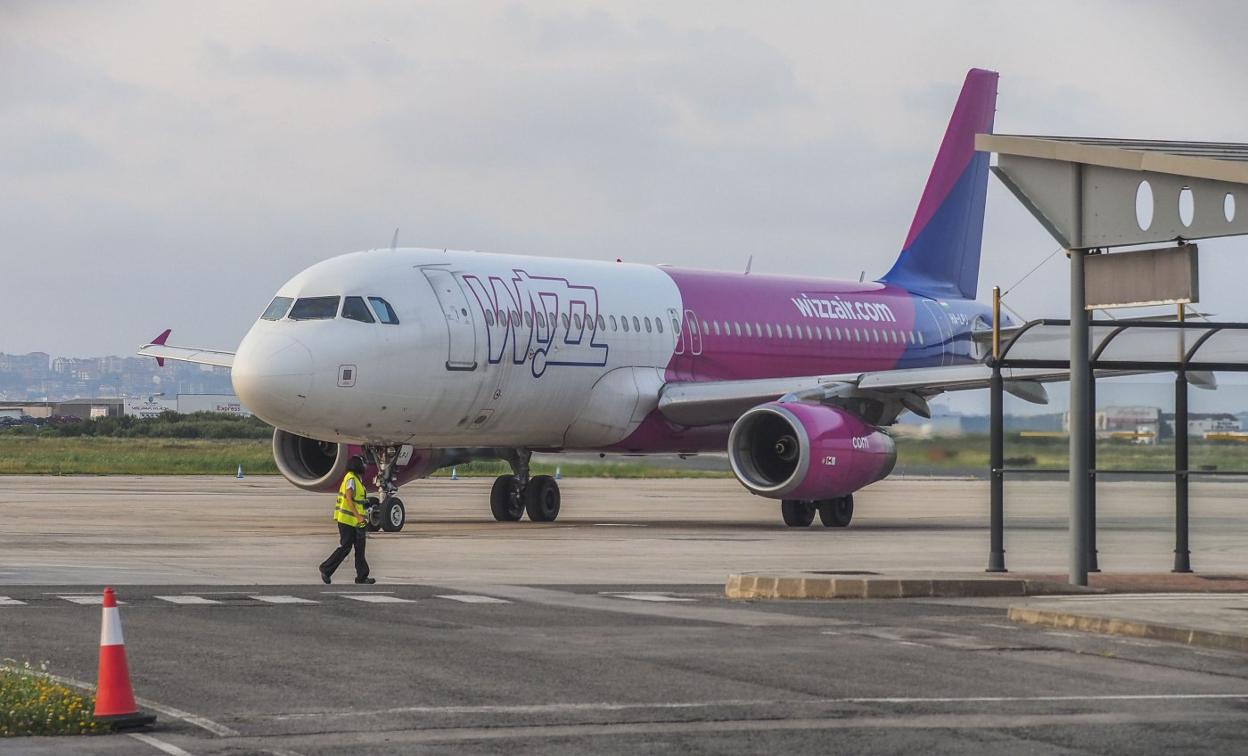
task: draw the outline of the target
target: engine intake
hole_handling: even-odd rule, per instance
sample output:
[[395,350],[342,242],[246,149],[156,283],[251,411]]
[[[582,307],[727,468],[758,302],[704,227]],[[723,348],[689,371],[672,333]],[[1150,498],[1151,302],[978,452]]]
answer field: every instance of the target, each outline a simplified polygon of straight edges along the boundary
[[738,419],[730,432],[728,454],[734,474],[744,486],[754,494],[777,499],[822,500],[843,496],[885,477],[892,471],[896,460],[895,444],[890,436],[850,412],[818,404],[770,402],[749,410]]
[[346,471],[346,464],[351,455],[359,452],[359,448],[335,442],[327,442],[301,436],[275,428],[273,439],[273,456],[279,472],[295,486],[305,490],[321,492],[337,490]]

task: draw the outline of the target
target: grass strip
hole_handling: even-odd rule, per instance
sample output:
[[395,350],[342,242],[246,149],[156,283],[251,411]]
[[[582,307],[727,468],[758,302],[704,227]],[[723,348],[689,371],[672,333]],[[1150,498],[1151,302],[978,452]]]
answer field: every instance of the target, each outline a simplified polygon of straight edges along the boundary
[[37,669],[27,662],[19,666],[14,660],[5,659],[5,666],[0,666],[0,737],[75,735],[103,734],[111,731],[111,726],[93,720],[94,697],[57,682],[46,674],[46,664]]

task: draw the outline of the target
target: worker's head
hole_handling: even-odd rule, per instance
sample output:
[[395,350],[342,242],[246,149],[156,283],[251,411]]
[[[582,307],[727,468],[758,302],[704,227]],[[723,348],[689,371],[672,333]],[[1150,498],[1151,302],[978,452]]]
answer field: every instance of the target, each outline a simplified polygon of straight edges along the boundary
[[354,455],[347,461],[347,470],[359,476],[363,476],[365,471],[365,463],[363,457],[359,455]]

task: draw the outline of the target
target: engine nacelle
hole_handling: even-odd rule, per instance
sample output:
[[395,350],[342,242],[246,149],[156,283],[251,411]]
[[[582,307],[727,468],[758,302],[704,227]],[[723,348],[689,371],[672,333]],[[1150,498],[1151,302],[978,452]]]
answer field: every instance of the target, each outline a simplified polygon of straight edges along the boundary
[[728,452],[733,471],[742,484],[754,494],[776,499],[821,500],[844,496],[885,477],[892,471],[896,460],[895,443],[891,437],[850,412],[822,405],[797,402],[771,402],[750,409],[737,420],[730,433]]
[[[359,445],[321,441],[301,436],[275,428],[273,438],[273,454],[278,471],[292,484],[304,490],[319,492],[332,492],[337,490],[345,474],[347,461],[351,456],[363,453]],[[465,460],[451,450],[415,450],[406,464],[398,466],[395,481],[396,485],[427,476],[436,470],[450,464],[462,464]],[[370,491],[374,489],[374,482],[377,472],[375,466],[368,464],[364,480]]]

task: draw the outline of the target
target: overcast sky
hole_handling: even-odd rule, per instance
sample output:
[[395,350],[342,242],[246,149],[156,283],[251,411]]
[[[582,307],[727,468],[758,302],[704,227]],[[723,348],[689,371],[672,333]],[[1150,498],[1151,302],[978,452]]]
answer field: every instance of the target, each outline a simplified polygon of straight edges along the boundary
[[[738,269],[754,254],[754,271],[874,278],[888,269],[904,236],[965,71],[976,66],[1001,71],[997,131],[1248,141],[1247,6],[1235,2],[919,3],[652,2],[618,3],[328,3],[7,2],[0,3],[0,247],[3,251],[0,351],[85,355],[125,353],[168,326],[179,344],[232,349],[284,279],[316,261],[351,250],[387,245],[397,225],[401,244]],[[980,289],[1011,284],[1057,246],[992,178]],[[1247,318],[1248,239],[1202,243],[1203,308],[1225,317]],[[1024,316],[1063,315],[1066,305],[1065,262],[1059,255],[1011,295]]]

